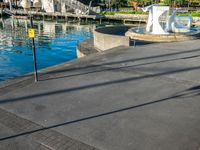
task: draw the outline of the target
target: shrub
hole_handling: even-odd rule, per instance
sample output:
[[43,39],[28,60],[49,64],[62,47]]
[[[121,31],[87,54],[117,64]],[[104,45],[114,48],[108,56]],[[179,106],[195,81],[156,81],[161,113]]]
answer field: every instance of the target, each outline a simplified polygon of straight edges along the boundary
[[[106,12],[101,12],[102,15],[108,15],[123,14],[149,14],[147,12],[133,11],[127,12],[129,11],[122,11],[116,12],[104,11]],[[183,13],[177,13],[177,16],[187,16],[192,15],[194,17],[200,17],[200,11],[194,11],[190,13],[189,12]]]
[[178,16],[187,16],[192,15],[194,17],[200,17],[200,12],[198,11],[193,11],[195,12],[187,13],[189,12],[185,13],[177,13]]
[[106,12],[101,12],[101,15],[115,15],[115,12],[105,11]]
[[126,12],[120,11],[118,12],[101,12],[102,15],[109,15],[122,14],[149,14],[145,12],[133,11],[129,12],[125,11]]

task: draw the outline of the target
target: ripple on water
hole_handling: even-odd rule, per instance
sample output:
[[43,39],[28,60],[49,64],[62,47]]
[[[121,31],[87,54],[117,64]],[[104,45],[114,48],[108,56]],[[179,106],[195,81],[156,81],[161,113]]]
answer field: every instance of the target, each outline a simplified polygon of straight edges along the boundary
[[[92,37],[92,31],[94,26],[86,25],[78,25],[62,23],[51,22],[47,22],[34,22],[34,26],[36,29],[36,36],[35,41],[36,45],[37,55],[38,68],[40,69],[44,68],[65,62],[77,58],[76,53],[76,45],[81,41],[88,39]],[[0,21],[1,26],[0,27],[0,81],[16,77],[33,71],[32,53],[31,46],[31,40],[27,38],[27,33],[25,29],[27,22],[24,20],[18,21],[18,27],[12,28],[11,22],[14,20],[8,19]]]

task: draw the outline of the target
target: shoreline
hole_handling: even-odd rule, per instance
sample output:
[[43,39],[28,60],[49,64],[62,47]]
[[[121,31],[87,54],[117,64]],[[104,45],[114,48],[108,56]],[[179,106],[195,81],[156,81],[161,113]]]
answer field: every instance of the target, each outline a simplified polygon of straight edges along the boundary
[[[77,58],[72,60],[55,65],[45,68],[38,70],[38,76],[40,81],[40,77],[47,76],[48,76],[48,73],[50,73],[61,68],[65,67],[69,67],[80,63],[78,62],[81,61],[83,56],[85,59],[86,55],[87,57],[90,55],[100,53],[100,51],[98,51],[95,49],[92,40],[93,42],[93,38],[92,38],[79,43],[76,50],[77,52]],[[30,73],[25,74],[21,76],[16,77],[11,79],[1,81],[0,84],[0,95],[5,94],[11,90],[13,90],[16,88],[20,88],[20,87],[25,85],[26,84],[28,85],[34,83],[34,72],[30,72]],[[88,48],[85,47],[89,45],[91,46]]]
[[[55,65],[45,68],[38,70],[38,76],[44,78],[42,77],[48,76],[48,74],[57,70],[64,67],[68,67],[70,68],[77,65],[78,64],[83,60],[91,57],[100,55],[102,53],[112,53],[112,50],[117,49],[121,49],[119,48],[124,46],[119,46],[109,49],[105,51],[99,50],[94,47],[94,38],[92,38],[81,42],[77,44],[76,50],[77,54],[77,58],[72,60]],[[0,90],[0,94],[4,94],[3,93],[4,92],[8,93],[6,92],[12,89],[13,90],[16,88],[15,85],[20,85],[16,87],[20,87],[23,86],[26,84],[30,84],[34,83],[34,72],[31,72],[11,79],[5,80],[0,82]],[[160,42],[157,42],[153,44],[157,44]],[[132,45],[128,46],[130,47],[134,46]],[[1,90],[4,89],[4,91],[2,92]],[[165,43],[169,43],[167,42],[162,42]],[[141,44],[142,43],[138,44],[141,45]],[[178,42],[180,41],[175,41]],[[11,88],[12,87],[14,88]]]

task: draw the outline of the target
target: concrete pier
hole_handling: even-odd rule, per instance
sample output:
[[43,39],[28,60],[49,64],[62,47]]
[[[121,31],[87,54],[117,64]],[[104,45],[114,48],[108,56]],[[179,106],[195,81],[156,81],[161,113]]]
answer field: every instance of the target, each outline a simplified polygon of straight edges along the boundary
[[[18,143],[19,149],[22,150],[20,143],[29,144],[29,149],[54,149],[62,150],[67,149],[86,150],[90,149],[113,150],[199,150],[200,146],[200,85],[200,80],[199,76],[200,72],[200,49],[199,40],[171,43],[150,43],[143,45],[136,43],[136,47],[120,47],[90,55],[74,61],[43,70],[40,74],[40,81],[35,84],[32,76],[28,76],[1,83],[0,93],[0,149],[6,149],[5,145],[14,142]],[[10,149],[15,150],[14,146]]]

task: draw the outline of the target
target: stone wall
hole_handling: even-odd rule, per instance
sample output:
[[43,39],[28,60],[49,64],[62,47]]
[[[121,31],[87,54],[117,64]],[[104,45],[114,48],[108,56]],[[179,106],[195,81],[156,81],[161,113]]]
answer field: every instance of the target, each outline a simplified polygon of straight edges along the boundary
[[[114,15],[106,15],[107,20],[108,19],[117,20],[131,20],[137,22],[147,22],[148,16],[149,15],[135,14],[116,14]],[[200,25],[200,17],[193,17],[193,24],[198,25]]]
[[106,18],[110,19],[119,20],[132,20],[137,21],[146,22],[148,18],[148,15],[134,14],[116,14],[114,15],[106,15]]
[[126,37],[125,34],[128,31],[129,27],[125,26],[117,26],[113,27],[115,26],[111,27],[107,27],[96,29],[94,32],[94,46],[97,50],[102,51],[110,49],[115,47],[122,46],[130,46],[130,41],[129,37]]

